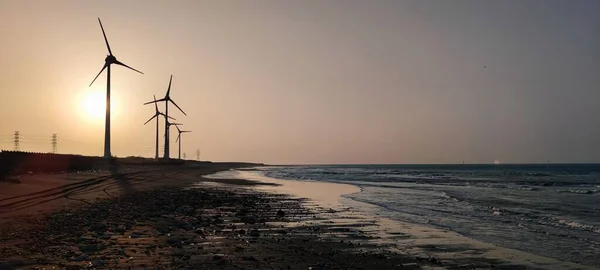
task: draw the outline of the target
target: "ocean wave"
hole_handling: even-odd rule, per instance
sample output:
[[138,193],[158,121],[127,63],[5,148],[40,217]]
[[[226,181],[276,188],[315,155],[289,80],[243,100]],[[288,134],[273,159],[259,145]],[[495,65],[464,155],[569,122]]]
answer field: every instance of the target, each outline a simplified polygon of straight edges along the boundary
[[518,187],[518,189],[528,191],[538,191],[541,189],[538,187],[523,186],[519,186],[521,187]]
[[524,212],[511,209],[507,209],[499,207],[490,207],[490,211],[492,216],[498,216],[502,215],[509,218],[511,217],[521,222],[526,222],[541,225],[547,225],[558,228],[563,228],[583,231],[587,231],[595,233],[600,233],[600,228],[593,225],[586,224],[576,221],[571,220],[564,218],[559,218],[546,214],[540,214],[528,212]]
[[431,221],[429,219],[418,213],[414,213],[410,211],[402,211],[384,202],[372,200],[358,196],[354,196],[359,193],[347,195],[343,196],[358,202],[369,204],[383,208],[383,209],[397,213],[402,213],[400,220],[408,222],[416,223],[421,224],[427,224]]
[[452,196],[446,192],[444,191],[440,191],[440,192],[444,198],[451,200],[455,202],[462,202],[464,201],[458,198],[459,197]]
[[555,191],[559,193],[567,193],[584,194],[594,194],[599,192],[600,190],[596,189],[559,189]]
[[573,228],[573,229],[589,231],[597,233],[600,233],[600,228],[597,228],[591,225],[588,225],[584,224],[574,221],[562,219],[557,219],[557,223],[564,227]]
[[[561,187],[576,190],[582,186],[600,186],[600,177],[596,177],[597,173],[578,174],[574,173],[568,174],[561,172],[517,171],[516,167],[510,169],[513,171],[488,171],[492,169],[470,171],[463,169],[459,169],[446,166],[433,166],[433,170],[424,166],[409,166],[405,169],[398,169],[393,166],[356,167],[352,166],[325,166],[321,167],[315,166],[300,166],[284,169],[276,168],[271,172],[267,167],[267,173],[270,177],[301,180],[342,181],[400,182],[405,183],[413,183],[439,185],[466,186],[473,186],[505,189],[503,188],[519,189],[531,191],[537,191],[545,187]],[[588,192],[597,192],[597,188]],[[445,169],[440,171],[440,167]],[[535,167],[539,170],[544,169]]]

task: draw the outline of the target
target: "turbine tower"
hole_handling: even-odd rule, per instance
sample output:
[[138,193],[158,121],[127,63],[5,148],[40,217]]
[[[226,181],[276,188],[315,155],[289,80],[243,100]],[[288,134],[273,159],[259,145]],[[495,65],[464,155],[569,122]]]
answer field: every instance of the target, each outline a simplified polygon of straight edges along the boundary
[[[145,125],[153,119],[156,118],[156,138],[155,155],[155,159],[158,159],[159,151],[159,120],[158,116],[163,116],[166,118],[167,116],[163,113],[159,111],[157,103],[153,103],[155,104],[155,114],[147,121],[143,124]],[[167,117],[174,120],[176,120],[176,119],[172,117]],[[156,102],[156,98],[154,95],[154,99]]]
[[178,159],[181,159],[181,134],[183,133],[190,132],[192,131],[180,130],[178,126],[176,126],[177,132],[178,130],[178,135],[176,141],[177,142],[178,140],[179,144]]
[[[160,102],[165,102],[165,116],[168,117],[168,106],[169,102],[173,103],[183,114],[187,116],[187,115],[170,97],[170,93],[173,75],[171,75],[167,91],[165,97],[158,100],[156,100],[144,103],[144,105]],[[164,159],[168,160],[170,158],[169,151],[170,147],[169,146],[169,128],[171,124],[170,125],[168,121],[165,121],[165,134],[164,155]]]
[[104,70],[107,69],[107,83],[106,110],[105,131],[104,156],[107,160],[111,158],[110,139],[110,100],[111,64],[121,65],[122,66],[128,68],[141,74],[143,74],[142,72],[131,67],[121,62],[113,55],[110,47],[104,30],[101,21],[99,17],[98,20],[101,27],[104,38],[109,54],[105,59],[105,63],[101,70],[98,74],[90,84],[90,87]]
[[[173,123],[168,121],[168,118],[165,122],[165,124],[167,128],[166,129],[166,134],[165,132],[164,136],[166,139],[169,135],[169,129],[171,125],[177,126],[179,125],[183,125],[180,123]],[[168,144],[166,144],[165,147],[166,149],[168,146]],[[164,158],[168,160],[170,158]]]

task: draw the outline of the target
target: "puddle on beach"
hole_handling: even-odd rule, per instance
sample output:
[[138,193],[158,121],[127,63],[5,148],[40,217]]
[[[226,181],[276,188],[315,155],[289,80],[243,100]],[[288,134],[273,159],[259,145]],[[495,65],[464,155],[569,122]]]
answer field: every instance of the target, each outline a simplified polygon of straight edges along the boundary
[[227,185],[222,183],[217,182],[203,181],[197,183],[193,186],[204,187],[221,187]]

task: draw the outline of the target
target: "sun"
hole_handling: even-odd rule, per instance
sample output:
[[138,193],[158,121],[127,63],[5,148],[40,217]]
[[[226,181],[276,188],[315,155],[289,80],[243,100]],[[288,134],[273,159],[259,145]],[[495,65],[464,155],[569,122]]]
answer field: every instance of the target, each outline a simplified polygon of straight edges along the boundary
[[91,89],[84,92],[80,99],[81,112],[85,118],[91,121],[95,121],[103,119],[105,115],[106,102],[106,98],[105,93],[99,90],[95,89]]
[[[106,90],[102,87],[92,87],[83,89],[77,93],[76,98],[73,99],[74,103],[74,108],[77,108],[77,115],[83,120],[91,124],[96,125],[104,122],[106,114]],[[121,96],[117,93],[111,93],[111,118],[115,119],[121,116]]]

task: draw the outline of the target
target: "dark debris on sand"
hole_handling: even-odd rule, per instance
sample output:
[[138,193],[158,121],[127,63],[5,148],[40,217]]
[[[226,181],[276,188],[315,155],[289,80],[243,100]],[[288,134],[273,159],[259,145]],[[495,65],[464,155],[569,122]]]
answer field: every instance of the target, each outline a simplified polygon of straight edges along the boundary
[[67,269],[96,268],[197,269],[418,269],[422,264],[432,265],[436,264],[397,254],[360,250],[353,243],[326,238],[327,228],[289,227],[274,224],[312,218],[315,214],[302,207],[301,201],[277,195],[269,195],[242,189],[229,190],[212,188],[194,188],[168,187],[155,190],[139,192],[116,198],[102,200],[73,209],[58,211],[43,217],[20,218],[0,229],[0,242],[6,243],[0,249],[0,269],[26,268]]

